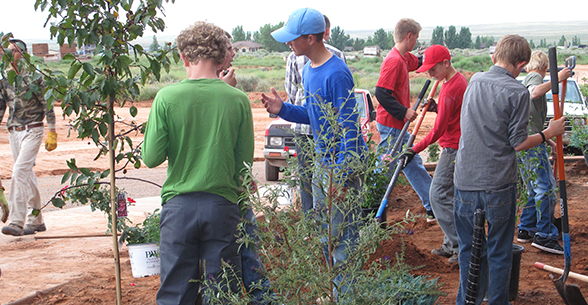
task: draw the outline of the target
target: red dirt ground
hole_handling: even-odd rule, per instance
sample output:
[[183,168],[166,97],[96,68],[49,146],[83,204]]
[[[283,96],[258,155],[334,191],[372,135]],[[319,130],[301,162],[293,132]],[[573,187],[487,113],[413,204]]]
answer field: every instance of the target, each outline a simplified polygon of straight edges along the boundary
[[[113,304],[115,300],[114,264],[92,262],[112,258],[112,248],[96,246],[96,242],[80,240],[80,244],[63,249],[64,257],[46,257],[44,250],[50,243],[59,243],[59,240],[48,241],[29,239],[17,239],[7,244],[0,244],[0,266],[4,257],[17,257],[21,251],[37,249],[34,256],[22,259],[24,265],[29,258],[43,260],[53,268],[77,274],[76,279],[37,294],[36,298],[29,299],[19,304]],[[395,253],[401,249],[401,242],[405,243],[405,261],[412,266],[423,266],[414,273],[439,278],[438,282],[445,284],[442,289],[447,295],[439,299],[438,304],[454,304],[459,277],[457,265],[448,265],[445,259],[430,254],[431,249],[438,247],[442,241],[443,235],[437,223],[428,223],[421,218],[406,227],[415,231],[412,235],[396,235],[393,242],[383,244],[377,255],[395,258]],[[588,230],[586,223],[587,208],[585,204],[588,193],[588,166],[582,161],[566,164],[566,179],[570,219],[572,262],[572,271],[588,275]],[[516,305],[545,304],[559,304],[563,303],[546,271],[533,267],[534,262],[540,262],[563,269],[564,257],[541,252],[528,244],[524,244],[525,249],[522,255],[518,298],[511,303]],[[51,154],[41,149],[35,170],[39,176],[61,175],[66,169],[65,160],[74,157],[80,162],[93,160],[96,150],[74,138],[66,138],[67,120],[60,120],[58,124],[59,148]],[[159,277],[132,278],[127,250],[124,246],[121,251],[122,286],[123,304],[155,304],[155,295],[159,286]],[[417,196],[410,186],[398,186],[394,189],[387,212],[388,219],[401,219],[409,208],[414,213],[425,213]],[[12,161],[8,147],[7,130],[0,125],[0,167],[3,181],[10,178]],[[263,131],[270,120],[262,109],[254,110],[257,151],[263,146]],[[18,281],[21,289],[26,288],[36,278],[47,275],[43,269],[20,274]],[[4,285],[0,276],[0,304],[16,300],[7,296],[16,294]],[[429,132],[434,120],[434,115],[427,115],[416,141]],[[149,103],[140,103],[138,121],[146,121]],[[588,284],[569,278],[566,283],[577,283],[584,294],[588,296]],[[95,167],[104,169],[108,166],[105,161],[99,161]],[[80,252],[79,245],[86,245],[91,248]],[[259,107],[259,103],[252,106]]]

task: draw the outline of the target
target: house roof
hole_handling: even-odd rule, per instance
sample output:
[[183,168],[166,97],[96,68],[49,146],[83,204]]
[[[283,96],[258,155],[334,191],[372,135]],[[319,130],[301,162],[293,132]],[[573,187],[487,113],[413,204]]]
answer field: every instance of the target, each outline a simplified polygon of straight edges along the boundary
[[262,48],[263,46],[264,45],[251,41],[238,41],[233,43],[233,47],[240,48],[240,47],[255,48]]

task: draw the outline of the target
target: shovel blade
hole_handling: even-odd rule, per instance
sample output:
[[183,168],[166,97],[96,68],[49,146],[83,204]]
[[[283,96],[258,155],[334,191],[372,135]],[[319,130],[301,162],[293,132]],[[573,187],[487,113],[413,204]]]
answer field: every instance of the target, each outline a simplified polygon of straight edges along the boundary
[[[553,280],[553,281],[554,284],[560,296],[564,301],[566,305],[573,305],[568,300],[566,292],[566,286],[563,278],[561,277],[556,280]],[[554,278],[553,277],[550,273],[550,277]]]
[[567,302],[571,305],[586,305],[588,304],[582,294],[578,285],[574,284],[568,284],[566,285],[565,286],[565,292],[567,300]]

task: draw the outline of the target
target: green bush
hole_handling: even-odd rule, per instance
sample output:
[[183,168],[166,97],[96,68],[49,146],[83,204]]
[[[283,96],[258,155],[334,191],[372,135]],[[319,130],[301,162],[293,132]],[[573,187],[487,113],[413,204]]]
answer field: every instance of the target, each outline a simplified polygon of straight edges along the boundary
[[143,222],[132,227],[127,227],[122,233],[120,239],[126,241],[127,244],[156,243],[159,243],[160,239],[160,210],[156,209],[154,212],[149,214]]
[[[323,174],[326,178],[312,183],[326,193],[325,206],[306,213],[293,204],[284,207],[278,203],[278,198],[288,196],[292,189],[299,189],[297,158],[291,158],[285,170],[282,182],[286,187],[282,188],[265,185],[263,193],[248,193],[250,188],[244,187],[245,194],[240,198],[241,209],[252,208],[255,213],[264,217],[257,220],[258,240],[241,229],[240,236],[241,246],[257,248],[271,281],[274,294],[265,296],[266,300],[271,300],[277,304],[315,304],[317,299],[334,300],[334,280],[337,275],[343,278],[342,284],[350,288],[349,292],[340,294],[339,299],[340,304],[372,304],[367,300],[377,300],[375,304],[434,304],[441,293],[437,281],[411,275],[410,268],[401,264],[390,266],[366,263],[384,241],[388,240],[406,224],[415,220],[415,216],[409,212],[403,220],[385,228],[371,218],[361,217],[359,212],[360,202],[366,198],[369,187],[345,188],[350,175],[357,175],[362,185],[367,186],[366,175],[377,168],[376,153],[371,151],[368,165],[361,156],[350,152],[343,169],[337,164],[321,162],[325,155],[312,153],[309,170],[316,174]],[[247,304],[251,301],[250,296],[240,290],[234,294],[226,290],[227,282],[238,287],[242,285],[236,277],[229,263],[223,265],[224,270],[218,276],[203,279],[204,293],[214,304]],[[342,222],[336,229],[340,232],[348,226],[359,227],[358,237],[353,246],[348,247],[347,261],[334,266],[325,262],[333,260],[333,253],[327,250],[326,259],[322,249],[331,249],[345,243],[335,231],[332,212],[337,209],[348,222]],[[335,110],[330,105],[322,105],[325,119],[330,123],[333,135],[342,133]],[[327,152],[332,151],[339,142],[322,138]],[[244,174],[243,185],[248,186],[253,179],[250,167]],[[313,151],[312,143],[302,149]]]

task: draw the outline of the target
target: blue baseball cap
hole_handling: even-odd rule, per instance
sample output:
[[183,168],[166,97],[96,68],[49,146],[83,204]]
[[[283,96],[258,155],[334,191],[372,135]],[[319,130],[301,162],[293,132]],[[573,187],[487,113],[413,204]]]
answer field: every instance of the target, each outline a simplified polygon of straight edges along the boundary
[[284,43],[291,41],[303,35],[323,33],[326,26],[324,16],[317,10],[309,8],[303,8],[295,11],[291,14],[285,26],[271,33],[275,40],[279,42]]

